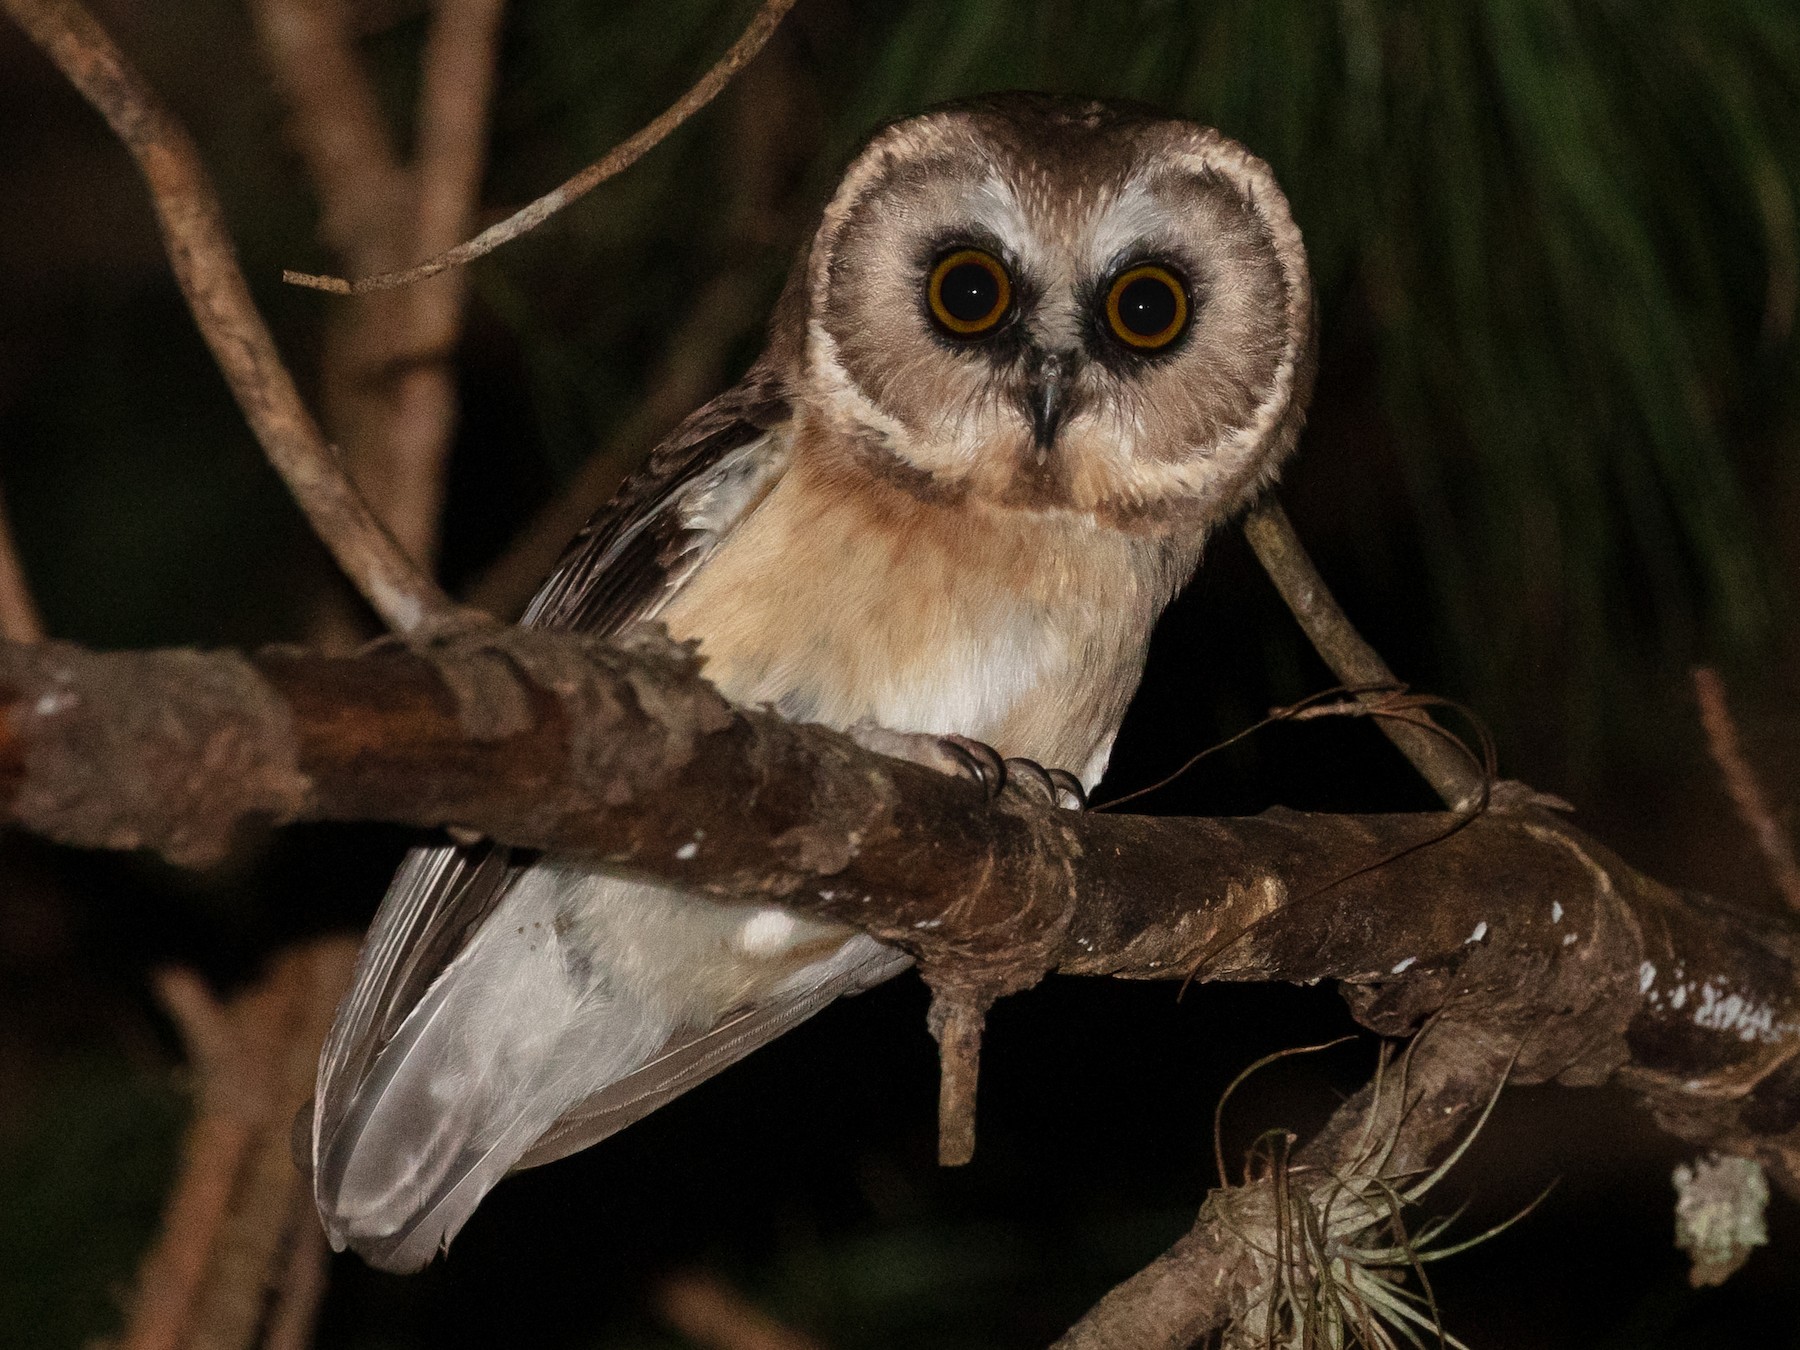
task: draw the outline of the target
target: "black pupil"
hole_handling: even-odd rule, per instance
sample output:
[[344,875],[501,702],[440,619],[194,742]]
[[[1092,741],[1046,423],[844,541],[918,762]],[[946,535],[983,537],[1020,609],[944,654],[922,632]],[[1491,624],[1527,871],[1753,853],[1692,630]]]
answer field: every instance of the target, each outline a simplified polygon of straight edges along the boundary
[[1000,296],[1000,281],[989,268],[979,263],[970,261],[955,265],[946,272],[940,283],[940,301],[945,311],[958,322],[973,324],[989,318],[998,304]]
[[1178,312],[1176,294],[1168,283],[1158,278],[1145,276],[1129,282],[1119,295],[1117,304],[1121,322],[1132,334],[1147,338],[1160,335],[1174,323]]

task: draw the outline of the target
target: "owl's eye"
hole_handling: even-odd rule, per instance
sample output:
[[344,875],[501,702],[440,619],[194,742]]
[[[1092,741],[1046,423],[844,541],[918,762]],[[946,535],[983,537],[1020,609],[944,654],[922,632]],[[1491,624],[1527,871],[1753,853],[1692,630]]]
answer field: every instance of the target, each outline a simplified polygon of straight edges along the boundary
[[947,332],[958,337],[972,338],[986,335],[996,329],[1012,308],[1012,282],[1003,264],[986,251],[961,247],[946,254],[935,263],[927,279],[926,297],[932,317]]
[[1148,352],[1165,348],[1181,335],[1188,323],[1189,305],[1186,289],[1181,280],[1166,268],[1156,264],[1141,264],[1126,269],[1113,280],[1106,295],[1105,314],[1108,327],[1115,338],[1133,349]]

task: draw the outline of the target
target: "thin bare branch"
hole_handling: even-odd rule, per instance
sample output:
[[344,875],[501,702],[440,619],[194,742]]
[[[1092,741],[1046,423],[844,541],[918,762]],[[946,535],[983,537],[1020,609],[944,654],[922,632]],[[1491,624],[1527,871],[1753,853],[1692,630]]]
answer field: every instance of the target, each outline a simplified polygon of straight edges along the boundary
[[320,537],[365,598],[395,632],[418,633],[466,628],[480,617],[453,604],[406,556],[357,492],[300,397],[243,279],[214,189],[192,141],[95,20],[74,0],[0,0],[0,4],[106,119],[144,173],[174,271],[198,325],[259,442]]
[[292,114],[287,127],[316,189],[322,210],[320,233],[343,257],[371,266],[394,265],[381,250],[389,232],[380,225],[410,198],[410,185],[372,85],[357,58],[350,35],[353,18],[345,0],[252,0],[249,8],[267,63]]
[[180,1168],[165,1204],[159,1235],[141,1262],[119,1350],[249,1350],[260,1341],[267,1321],[271,1350],[303,1350],[295,1334],[309,1326],[320,1288],[318,1224],[288,1152],[289,1121],[311,1091],[314,1061],[356,955],[353,943],[334,937],[278,956],[264,980],[222,1006],[190,971],[165,971],[156,976],[156,992],[181,1032],[194,1081],[195,1111],[183,1143]]
[[34,643],[44,640],[45,632],[20,559],[17,553],[3,499],[0,499],[0,637],[12,642]]
[[405,270],[352,280],[288,271],[283,274],[289,283],[348,296],[409,285],[480,257],[532,229],[603,182],[631,166],[720,93],[736,73],[759,53],[796,0],[765,0],[748,26],[728,51],[691,89],[649,124],[594,163],[505,220],[428,261]]
[[701,1272],[690,1272],[665,1278],[655,1293],[656,1312],[669,1327],[704,1350],[823,1350],[818,1342],[776,1321],[716,1276]]
[[[1282,506],[1271,496],[1266,496],[1253,507],[1244,521],[1244,532],[1257,557],[1325,663],[1343,684],[1357,689],[1397,685],[1396,677],[1379,654],[1362,638],[1341,609],[1298,538]],[[1486,786],[1481,774],[1456,747],[1430,730],[1390,718],[1377,718],[1377,724],[1445,803],[1454,809],[1466,809],[1480,800]]]
[[796,88],[801,84],[782,42],[772,42],[734,84],[729,112],[727,263],[699,293],[628,415],[467,591],[468,602],[499,617],[517,616],[577,532],[629,471],[642,462],[654,444],[721,389],[733,349],[760,323],[766,296],[763,250],[790,251],[810,205],[795,188],[817,149],[817,128]]
[[241,1111],[222,1109],[222,1102],[234,1094],[220,1091],[237,1058],[224,1011],[197,977],[185,971],[162,972],[156,983],[158,995],[186,1041],[190,1065],[196,1076],[197,1111],[184,1139],[177,1179],[165,1200],[159,1236],[141,1261],[127,1327],[120,1341],[120,1350],[181,1350],[190,1338],[195,1304],[206,1276],[214,1243],[228,1211],[235,1180],[254,1133],[254,1123]]
[[291,1246],[262,1343],[262,1350],[311,1350],[318,1309],[326,1290],[330,1252],[323,1229],[318,1221],[310,1194],[304,1191],[295,1199],[298,1212],[289,1224]]
[[1691,674],[1709,749],[1740,819],[1754,838],[1777,889],[1790,907],[1800,912],[1800,870],[1791,841],[1771,810],[1759,779],[1745,756],[1723,682],[1714,669],[1699,666]]
[[[446,0],[436,5],[423,56],[414,164],[401,165],[376,97],[374,80],[356,51],[352,12],[339,0],[254,0],[253,9],[266,58],[291,108],[290,129],[319,191],[324,239],[354,271],[378,271],[429,256],[457,242],[473,216],[482,174],[503,0]],[[332,318],[321,363],[322,402],[327,423],[346,451],[348,469],[389,530],[414,562],[427,567],[437,554],[446,464],[457,418],[457,390],[451,358],[459,334],[468,283],[459,272],[398,293],[366,297]]]

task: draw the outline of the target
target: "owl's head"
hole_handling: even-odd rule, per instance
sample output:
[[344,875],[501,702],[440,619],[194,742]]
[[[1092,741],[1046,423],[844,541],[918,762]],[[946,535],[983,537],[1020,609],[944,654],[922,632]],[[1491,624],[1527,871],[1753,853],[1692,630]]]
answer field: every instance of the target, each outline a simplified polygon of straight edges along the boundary
[[1313,310],[1305,252],[1285,199],[1266,164],[1217,131],[1138,108],[1016,93],[951,105],[885,126],[853,161],[827,207],[792,299],[805,313],[800,400],[846,452],[922,496],[982,499],[1008,508],[1089,512],[1122,525],[1217,517],[1269,480],[1297,438],[1313,376]]

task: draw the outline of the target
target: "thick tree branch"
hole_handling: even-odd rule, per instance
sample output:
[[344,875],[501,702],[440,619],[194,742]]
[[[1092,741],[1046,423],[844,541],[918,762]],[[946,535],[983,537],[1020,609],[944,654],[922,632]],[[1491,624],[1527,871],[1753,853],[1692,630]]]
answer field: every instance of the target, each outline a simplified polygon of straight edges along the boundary
[[0,0],[2,6],[107,121],[143,172],[177,280],[202,333],[257,438],[324,543],[367,600],[395,631],[417,633],[467,626],[472,620],[410,562],[356,491],[297,392],[243,279],[213,186],[192,141],[91,15],[74,0]]
[[930,977],[986,998],[1028,987],[1047,973],[1340,982],[1359,1020],[1385,1034],[1405,1034],[1436,1013],[1524,1037],[1515,1075],[1585,1085],[1618,1076],[1642,1091],[1660,1121],[1687,1139],[1763,1160],[1788,1188],[1800,1188],[1800,933],[1790,915],[1741,911],[1658,885],[1564,821],[1531,807],[1493,811],[1443,840],[1350,878],[1364,864],[1443,831],[1443,815],[1319,816],[1276,810],[1248,820],[1167,820],[1053,811],[1011,791],[990,805],[975,785],[865,752],[841,735],[726,704],[683,651],[649,635],[618,646],[575,635],[507,629],[336,659],[275,650],[250,658],[177,652],[95,655],[62,645],[0,647],[0,818],[68,844],[157,850],[189,862],[218,854],[239,822],[258,817],[453,824],[513,843],[600,856],[620,868],[726,898],[765,898],[858,927],[915,953]]

